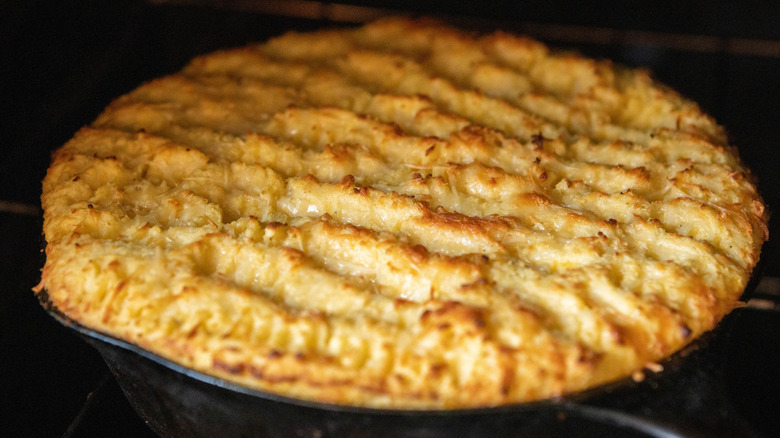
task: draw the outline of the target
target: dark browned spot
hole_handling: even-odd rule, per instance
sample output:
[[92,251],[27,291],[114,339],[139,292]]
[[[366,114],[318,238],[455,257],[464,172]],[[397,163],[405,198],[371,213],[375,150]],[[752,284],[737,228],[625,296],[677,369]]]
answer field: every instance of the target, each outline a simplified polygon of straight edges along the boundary
[[686,324],[682,323],[680,325],[680,331],[683,338],[687,340],[691,335],[692,331]]
[[490,284],[488,280],[484,278],[480,278],[470,283],[462,284],[461,287],[463,289],[472,289],[487,285]]
[[217,370],[223,371],[234,375],[243,373],[245,368],[244,364],[240,363],[232,364],[222,361],[218,359],[213,359],[213,368]]
[[115,289],[118,292],[125,288],[126,287],[128,283],[128,279],[122,279],[117,285]]
[[539,133],[532,136],[531,139],[532,144],[539,148],[542,148],[544,144],[544,137],[540,134],[542,133]]
[[418,263],[425,261],[429,257],[429,253],[426,247],[420,244],[418,244],[411,247],[408,252],[411,259]]
[[347,175],[337,184],[345,188],[349,188],[354,186],[355,178],[353,175]]
[[432,365],[430,369],[430,376],[434,378],[440,377],[446,370],[447,369],[447,365],[442,363],[437,363],[433,365]]

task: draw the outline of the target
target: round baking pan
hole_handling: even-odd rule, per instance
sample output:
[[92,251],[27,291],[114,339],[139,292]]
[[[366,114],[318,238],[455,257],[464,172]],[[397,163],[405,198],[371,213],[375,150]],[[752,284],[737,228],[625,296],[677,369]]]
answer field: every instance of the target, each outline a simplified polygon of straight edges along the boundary
[[385,410],[326,404],[293,399],[249,388],[184,367],[127,342],[83,326],[62,313],[48,301],[44,290],[38,296],[43,306],[53,318],[77,333],[99,351],[134,409],[153,431],[163,437],[209,437],[222,436],[255,437],[498,437],[543,436],[649,436],[658,437],[749,436],[754,434],[725,398],[718,357],[731,320],[738,316],[738,312],[728,316],[715,330],[701,337],[660,364],[661,368],[582,392],[551,400],[480,409],[428,411]]

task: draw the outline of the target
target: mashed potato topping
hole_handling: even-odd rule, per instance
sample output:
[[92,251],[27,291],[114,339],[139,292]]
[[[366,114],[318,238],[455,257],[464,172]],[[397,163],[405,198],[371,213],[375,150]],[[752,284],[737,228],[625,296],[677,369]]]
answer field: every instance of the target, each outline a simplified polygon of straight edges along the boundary
[[43,184],[47,260],[38,291],[45,289],[56,308],[84,325],[124,339],[187,367],[253,388],[302,399],[379,408],[442,409],[499,405],[550,398],[619,379],[670,355],[709,329],[737,305],[767,237],[767,213],[751,176],[717,124],[694,103],[658,84],[647,73],[552,50],[533,40],[502,33],[478,36],[426,20],[385,19],[360,28],[286,34],[268,42],[198,57],[177,74],[151,81],[113,102],[97,120],[57,151]]

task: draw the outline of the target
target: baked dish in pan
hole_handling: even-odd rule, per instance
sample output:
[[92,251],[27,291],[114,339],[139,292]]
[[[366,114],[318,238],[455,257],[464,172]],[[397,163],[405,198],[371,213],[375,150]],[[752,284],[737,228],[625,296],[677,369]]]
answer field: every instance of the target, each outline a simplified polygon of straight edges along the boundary
[[384,409],[448,409],[496,406],[553,398],[620,379],[656,364],[714,327],[739,301],[767,236],[767,212],[753,180],[720,126],[694,103],[656,82],[648,73],[552,50],[536,41],[503,33],[477,36],[434,21],[391,18],[356,28],[285,34],[268,42],[198,57],[176,74],[149,82],[117,100],[55,153],[42,187],[47,258],[39,287],[58,310],[81,325],[126,341],[183,366],[254,389],[303,400]]

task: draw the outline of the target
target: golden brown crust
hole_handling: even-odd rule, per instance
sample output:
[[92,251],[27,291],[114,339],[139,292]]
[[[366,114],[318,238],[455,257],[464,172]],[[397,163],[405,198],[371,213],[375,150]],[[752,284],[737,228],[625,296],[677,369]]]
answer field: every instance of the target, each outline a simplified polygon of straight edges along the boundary
[[476,37],[434,22],[387,19],[356,29],[285,35],[265,43],[199,57],[177,74],[149,82],[116,101],[56,153],[43,185],[47,255],[41,285],[59,309],[82,324],[127,340],[188,367],[258,389],[306,399],[361,406],[424,409],[490,406],[549,398],[624,377],[671,354],[711,328],[737,303],[767,238],[766,213],[748,170],[742,166],[719,126],[691,102],[654,82],[647,73],[553,51],[534,41],[501,33]]

